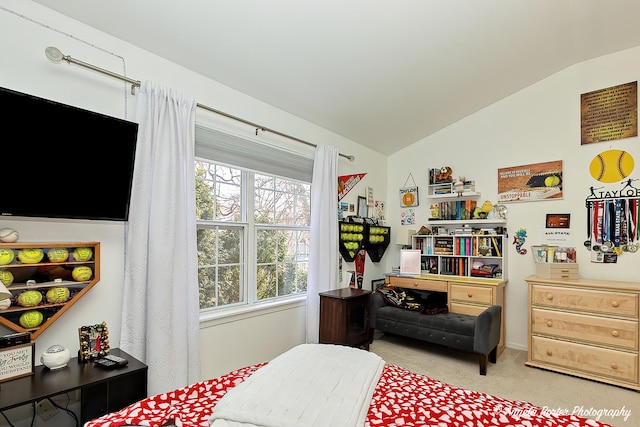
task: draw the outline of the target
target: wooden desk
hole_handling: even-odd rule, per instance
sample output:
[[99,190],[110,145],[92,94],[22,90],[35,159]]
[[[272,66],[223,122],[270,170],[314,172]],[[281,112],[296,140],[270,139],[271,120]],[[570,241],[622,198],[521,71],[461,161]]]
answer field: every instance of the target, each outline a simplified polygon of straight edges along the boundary
[[81,413],[79,417],[82,424],[92,419],[110,412],[119,410],[130,404],[147,397],[147,366],[120,349],[111,349],[111,354],[128,359],[128,364],[125,368],[105,369],[93,365],[93,362],[78,362],[77,357],[71,359],[66,367],[50,370],[42,365],[36,366],[34,374],[0,383],[0,411],[13,408],[77,390],[81,390]]

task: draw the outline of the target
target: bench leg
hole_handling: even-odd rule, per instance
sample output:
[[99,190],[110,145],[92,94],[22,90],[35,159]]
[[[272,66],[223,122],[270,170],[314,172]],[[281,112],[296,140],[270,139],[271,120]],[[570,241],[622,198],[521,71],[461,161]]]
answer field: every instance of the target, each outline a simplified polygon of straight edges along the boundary
[[488,355],[484,354],[479,354],[479,359],[480,375],[486,375],[487,367]]

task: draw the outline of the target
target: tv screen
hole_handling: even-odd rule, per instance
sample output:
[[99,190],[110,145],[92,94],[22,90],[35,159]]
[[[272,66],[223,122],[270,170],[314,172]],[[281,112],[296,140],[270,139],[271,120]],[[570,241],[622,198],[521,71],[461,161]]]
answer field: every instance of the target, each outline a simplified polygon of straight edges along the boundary
[[115,221],[126,221],[128,217],[138,128],[139,124],[0,87],[0,103],[4,108],[0,116],[3,128],[2,163],[0,170],[4,183],[0,190],[0,215],[51,218],[88,219]]

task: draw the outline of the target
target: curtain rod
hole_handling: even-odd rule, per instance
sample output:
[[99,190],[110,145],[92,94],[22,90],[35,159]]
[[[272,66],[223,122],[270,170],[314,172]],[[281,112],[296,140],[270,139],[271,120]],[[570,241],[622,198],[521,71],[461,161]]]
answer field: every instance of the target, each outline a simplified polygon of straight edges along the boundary
[[[45,49],[45,54],[50,61],[54,63],[59,63],[65,61],[110,76],[131,84],[131,94],[135,96],[135,88],[141,86],[141,81],[130,78],[110,71],[85,62],[74,58],[68,55],[63,55],[61,51],[55,47],[50,46]],[[199,103],[197,103],[197,107],[232,119],[238,121],[256,128],[256,136],[259,130],[272,133],[316,148],[316,144],[306,141],[252,122]],[[343,157],[351,161],[355,160],[355,156],[339,153],[339,156]]]

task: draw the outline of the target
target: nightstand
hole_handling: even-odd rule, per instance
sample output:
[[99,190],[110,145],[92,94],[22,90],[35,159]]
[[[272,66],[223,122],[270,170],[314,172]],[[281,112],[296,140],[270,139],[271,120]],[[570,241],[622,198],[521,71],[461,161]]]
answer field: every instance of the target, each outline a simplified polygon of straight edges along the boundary
[[359,347],[363,347],[368,351],[370,342],[369,333],[369,318],[368,307],[371,291],[352,288],[343,288],[320,293],[320,316],[319,343],[338,344]]

